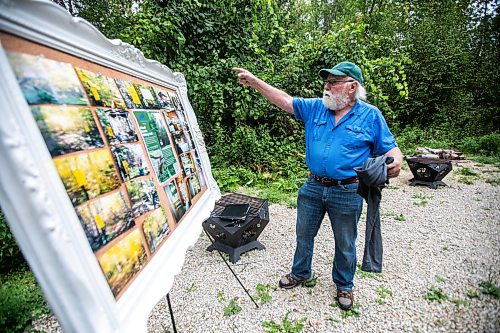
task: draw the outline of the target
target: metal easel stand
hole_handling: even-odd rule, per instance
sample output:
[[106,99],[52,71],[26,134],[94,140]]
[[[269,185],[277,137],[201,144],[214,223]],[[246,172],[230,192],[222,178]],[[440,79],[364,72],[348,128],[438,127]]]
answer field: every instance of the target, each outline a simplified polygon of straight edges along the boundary
[[173,329],[173,333],[177,333],[177,329],[176,328],[174,316],[171,304],[169,293],[167,293],[166,296],[166,298],[168,306],[171,319]]
[[238,282],[249,297],[255,305],[257,309],[259,308],[258,304],[255,301],[246,288],[242,283],[225,258],[219,249],[216,245],[214,241],[210,235],[204,230],[205,233],[211,242],[213,247],[214,248],[215,248],[227,266]]

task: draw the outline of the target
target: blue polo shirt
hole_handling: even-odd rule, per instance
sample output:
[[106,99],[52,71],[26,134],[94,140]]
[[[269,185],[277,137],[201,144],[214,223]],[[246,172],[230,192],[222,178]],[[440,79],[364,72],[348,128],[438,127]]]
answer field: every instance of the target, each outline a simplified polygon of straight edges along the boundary
[[334,113],[326,108],[320,98],[312,98],[308,99],[293,97],[293,108],[296,119],[305,122],[306,163],[312,173],[321,177],[328,177],[336,179],[344,179],[356,176],[355,167],[361,167],[364,161],[374,155],[382,155],[398,145],[390,131],[382,114],[377,108],[358,99],[352,109],[335,125],[334,120]]

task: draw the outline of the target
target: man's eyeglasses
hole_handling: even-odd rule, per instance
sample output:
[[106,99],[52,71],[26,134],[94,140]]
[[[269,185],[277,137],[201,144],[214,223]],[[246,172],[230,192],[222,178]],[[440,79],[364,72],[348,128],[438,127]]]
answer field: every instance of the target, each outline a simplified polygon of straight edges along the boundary
[[322,83],[324,83],[324,86],[331,87],[335,86],[336,85],[342,83],[353,82],[356,80],[326,80]]

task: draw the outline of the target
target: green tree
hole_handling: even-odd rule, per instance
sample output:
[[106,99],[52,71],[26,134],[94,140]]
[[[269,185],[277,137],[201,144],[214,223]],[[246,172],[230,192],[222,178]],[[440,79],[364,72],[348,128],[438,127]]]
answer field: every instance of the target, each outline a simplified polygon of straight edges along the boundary
[[[339,0],[227,0],[215,1],[161,0],[97,2],[85,0],[64,0],[65,7],[74,14],[82,16],[98,27],[108,38],[119,38],[139,48],[149,58],[155,59],[186,75],[189,95],[206,141],[212,163],[216,167],[232,165],[248,167],[255,171],[283,171],[290,168],[291,157],[303,154],[303,128],[295,120],[268,103],[256,93],[238,85],[230,69],[235,66],[247,68],[263,79],[294,96],[315,97],[320,95],[322,87],[316,71],[345,59],[358,63],[363,69],[369,102],[379,107],[394,130],[408,129],[418,134],[413,136],[417,140],[437,135],[454,142],[472,133],[487,134],[498,130],[498,26],[498,1],[470,0],[421,1]],[[296,162],[295,169],[304,165]],[[424,130],[414,131],[415,126]]]
[[412,62],[408,71],[410,98],[406,104],[406,117],[399,119],[403,123],[429,129],[435,129],[439,135],[453,141],[461,137],[487,133],[498,130],[498,99],[496,91],[498,86],[498,29],[493,27],[493,11],[479,13],[477,5],[485,1],[447,1],[412,1],[412,13],[407,25],[402,30],[408,41],[409,51]]

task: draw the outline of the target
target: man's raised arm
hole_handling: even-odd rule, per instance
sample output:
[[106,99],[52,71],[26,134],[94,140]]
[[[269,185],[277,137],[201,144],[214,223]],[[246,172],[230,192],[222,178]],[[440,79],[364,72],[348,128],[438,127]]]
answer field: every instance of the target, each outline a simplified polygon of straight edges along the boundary
[[293,115],[293,103],[292,105],[293,98],[285,92],[274,87],[268,84],[262,80],[258,78],[246,69],[240,68],[233,68],[232,70],[238,73],[238,79],[240,84],[253,88],[263,95],[268,101],[280,108],[286,112]]

